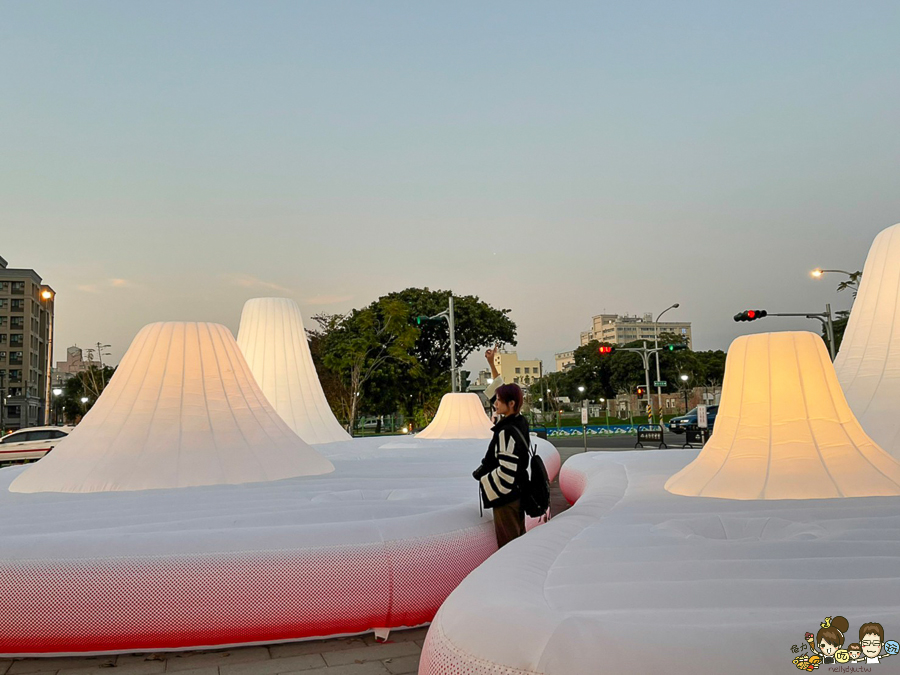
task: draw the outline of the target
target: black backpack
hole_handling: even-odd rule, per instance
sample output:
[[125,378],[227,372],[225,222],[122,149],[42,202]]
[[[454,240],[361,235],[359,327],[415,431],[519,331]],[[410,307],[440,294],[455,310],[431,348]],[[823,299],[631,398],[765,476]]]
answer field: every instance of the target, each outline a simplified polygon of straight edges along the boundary
[[[550,496],[550,486],[548,473],[542,459],[537,453],[537,444],[531,448],[530,470],[528,482],[523,487],[520,499],[526,515],[535,518],[549,516]],[[514,428],[520,439],[524,441],[521,432]]]

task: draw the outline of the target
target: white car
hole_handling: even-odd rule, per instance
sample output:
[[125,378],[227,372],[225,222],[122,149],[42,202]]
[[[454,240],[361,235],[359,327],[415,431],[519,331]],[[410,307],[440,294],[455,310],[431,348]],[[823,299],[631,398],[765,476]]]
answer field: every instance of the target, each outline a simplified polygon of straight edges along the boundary
[[43,427],[32,427],[19,430],[0,438],[0,463],[8,462],[29,461],[39,459],[51,450],[75,428],[71,426],[45,426]]

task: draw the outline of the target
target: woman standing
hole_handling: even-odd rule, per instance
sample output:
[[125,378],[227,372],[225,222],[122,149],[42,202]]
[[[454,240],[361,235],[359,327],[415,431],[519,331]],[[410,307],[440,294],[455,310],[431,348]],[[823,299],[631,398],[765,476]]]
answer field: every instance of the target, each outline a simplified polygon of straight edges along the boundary
[[[494,364],[495,350],[488,350],[485,355],[490,364],[494,380],[487,393],[494,395],[493,408],[501,417],[492,429],[493,435],[481,466],[472,474],[480,483],[481,500],[485,507],[493,509],[495,531],[499,548],[525,532],[525,515],[521,501],[522,489],[528,483],[529,429],[527,421],[520,413],[523,400],[522,390],[515,384],[502,384]],[[492,386],[499,381],[499,387]]]

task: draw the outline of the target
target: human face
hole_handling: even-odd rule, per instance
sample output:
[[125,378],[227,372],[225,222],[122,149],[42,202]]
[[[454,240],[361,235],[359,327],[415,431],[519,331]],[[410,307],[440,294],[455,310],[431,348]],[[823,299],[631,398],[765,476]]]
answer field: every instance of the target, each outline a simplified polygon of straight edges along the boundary
[[494,410],[499,414],[506,416],[514,414],[514,407],[501,399],[498,395],[495,400],[494,406]]
[[863,654],[870,658],[876,657],[880,654],[882,646],[881,640],[877,634],[871,633],[864,636],[860,643],[861,645]]
[[837,646],[829,643],[824,639],[820,640],[819,647],[823,654],[827,656],[832,656],[837,650]]
[[850,658],[855,660],[860,658],[861,654],[861,652],[856,650],[852,650],[848,652],[850,657]]

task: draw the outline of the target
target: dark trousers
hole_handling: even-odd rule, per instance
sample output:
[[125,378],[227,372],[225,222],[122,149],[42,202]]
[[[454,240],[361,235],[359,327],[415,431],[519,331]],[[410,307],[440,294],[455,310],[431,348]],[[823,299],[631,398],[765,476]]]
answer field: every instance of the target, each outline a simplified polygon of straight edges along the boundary
[[508,504],[493,508],[493,517],[498,546],[499,549],[509,542],[525,533],[525,523],[524,512],[522,508],[520,500],[516,500]]

